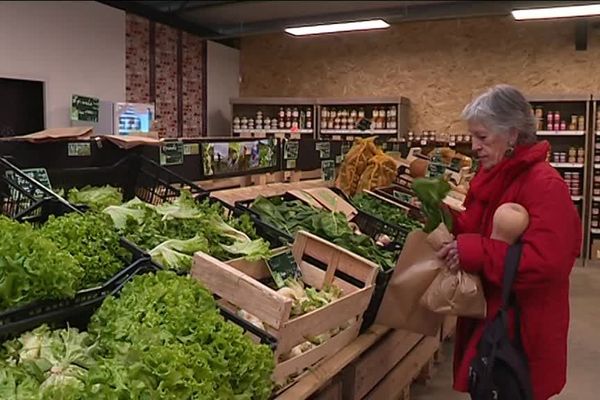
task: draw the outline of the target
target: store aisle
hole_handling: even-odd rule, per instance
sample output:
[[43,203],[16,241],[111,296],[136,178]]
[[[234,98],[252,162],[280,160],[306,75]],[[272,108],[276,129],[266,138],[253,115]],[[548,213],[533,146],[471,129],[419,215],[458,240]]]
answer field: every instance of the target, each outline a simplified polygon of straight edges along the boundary
[[[571,322],[569,356],[569,372],[567,388],[555,400],[594,400],[598,398],[598,377],[600,377],[600,346],[598,346],[598,332],[600,332],[600,268],[588,267],[584,268],[577,268],[572,275],[571,288]],[[411,400],[467,400],[468,396],[451,391],[452,368],[451,364],[452,344],[447,344],[444,349],[445,361],[439,365],[433,379],[426,385],[414,384],[411,391]]]

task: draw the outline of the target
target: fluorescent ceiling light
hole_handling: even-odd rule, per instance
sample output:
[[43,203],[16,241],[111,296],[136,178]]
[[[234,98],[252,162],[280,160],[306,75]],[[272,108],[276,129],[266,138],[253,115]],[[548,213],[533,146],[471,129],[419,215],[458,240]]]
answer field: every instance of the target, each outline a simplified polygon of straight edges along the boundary
[[372,20],[349,22],[339,23],[318,25],[288,28],[284,29],[288,33],[297,36],[310,35],[328,33],[353,31],[362,30],[367,30],[388,28],[390,25],[381,19]]
[[513,17],[517,20],[542,19],[561,18],[587,16],[596,15],[600,15],[600,4],[593,4],[591,5],[572,6],[560,7],[543,8],[520,10],[513,10],[512,13]]

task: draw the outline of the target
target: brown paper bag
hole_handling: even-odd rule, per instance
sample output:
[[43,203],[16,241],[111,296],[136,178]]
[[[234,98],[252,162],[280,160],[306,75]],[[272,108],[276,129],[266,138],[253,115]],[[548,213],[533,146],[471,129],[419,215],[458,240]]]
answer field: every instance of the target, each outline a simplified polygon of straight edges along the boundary
[[444,319],[444,315],[432,312],[421,303],[421,298],[438,274],[440,266],[440,262],[431,246],[426,240],[428,234],[418,230],[409,233],[395,269],[392,274],[383,298],[375,323],[395,329],[403,329],[430,336],[436,336]]
[[[439,272],[421,299],[421,304],[428,309],[436,313],[475,318],[485,318],[487,307],[482,285],[479,277],[459,270],[455,271],[449,271],[443,264],[439,260]],[[441,224],[439,227],[427,236],[427,240],[433,251],[437,251],[446,243],[451,242],[454,238],[445,225]]]

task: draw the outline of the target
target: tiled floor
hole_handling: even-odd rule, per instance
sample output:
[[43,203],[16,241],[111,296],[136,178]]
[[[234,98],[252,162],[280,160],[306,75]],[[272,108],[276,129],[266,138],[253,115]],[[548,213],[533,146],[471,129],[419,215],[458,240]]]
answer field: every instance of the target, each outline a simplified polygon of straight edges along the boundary
[[[597,400],[600,396],[600,267],[587,267],[585,268],[576,268],[571,278],[571,320],[568,383],[564,391],[553,399],[560,400]],[[433,379],[425,385],[414,384],[411,391],[411,400],[466,400],[468,396],[452,391],[451,386],[452,375],[451,366],[452,345],[448,344],[444,349],[445,361],[439,365]]]

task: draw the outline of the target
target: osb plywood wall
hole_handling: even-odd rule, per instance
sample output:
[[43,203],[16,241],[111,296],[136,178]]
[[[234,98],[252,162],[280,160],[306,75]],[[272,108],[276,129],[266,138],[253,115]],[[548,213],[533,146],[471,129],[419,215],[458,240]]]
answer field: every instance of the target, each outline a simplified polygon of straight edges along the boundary
[[277,34],[244,38],[241,47],[241,96],[405,96],[411,100],[410,126],[414,131],[435,130],[439,132],[460,131],[465,128],[459,121],[460,112],[472,97],[492,85],[499,83],[513,84],[530,94],[588,94],[598,90],[600,82],[600,44],[597,31],[590,30],[590,40],[587,51],[574,51],[574,21],[515,22],[511,17],[496,17],[457,20],[403,23],[386,30],[300,38]]
[[128,102],[148,102],[155,103],[156,113],[153,129],[159,132],[161,137],[184,137],[199,136],[203,134],[204,84],[204,75],[205,41],[192,35],[132,14],[127,14],[126,36],[126,93]]

